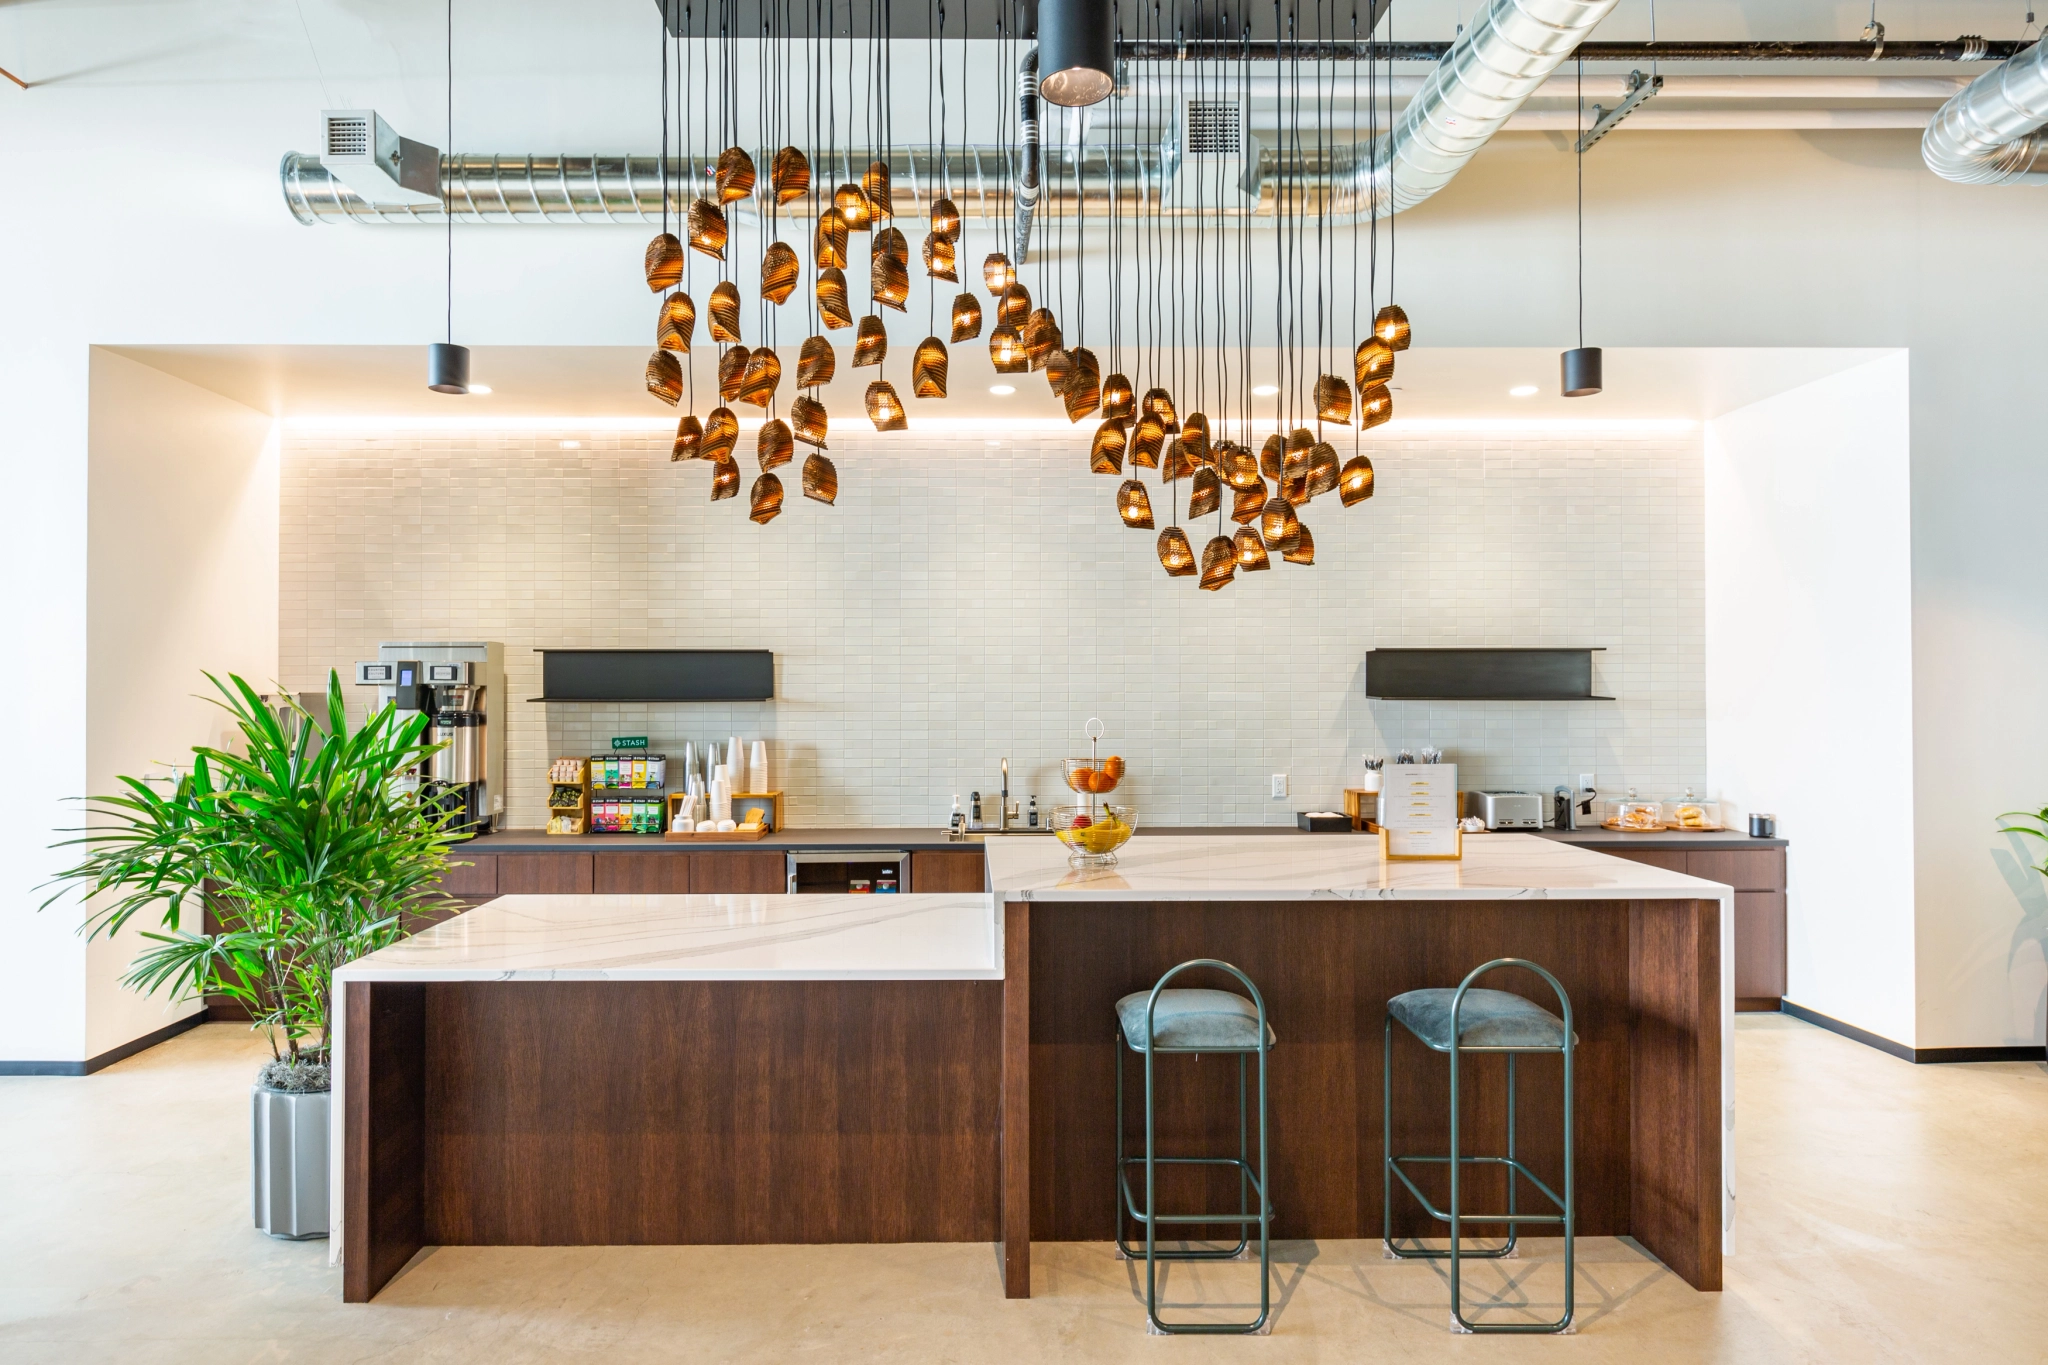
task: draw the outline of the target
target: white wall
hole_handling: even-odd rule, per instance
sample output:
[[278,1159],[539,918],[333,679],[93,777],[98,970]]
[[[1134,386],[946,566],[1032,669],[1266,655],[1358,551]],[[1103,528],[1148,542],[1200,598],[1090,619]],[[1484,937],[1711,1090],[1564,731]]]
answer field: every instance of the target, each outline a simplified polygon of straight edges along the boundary
[[1706,698],[1708,762],[1714,788],[1736,814],[1770,810],[1789,841],[1788,999],[1907,1045],[1917,1045],[1913,815],[1911,546],[1907,357],[1897,353],[1734,411],[1706,424]]
[[[240,673],[266,691],[276,676],[279,439],[273,419],[121,356],[93,351],[86,558],[87,630],[85,781],[93,794],[117,791],[116,776],[169,774],[172,764],[188,764],[193,743],[223,743],[233,728],[205,697],[211,690],[201,672]],[[204,1007],[136,995],[117,980],[140,946],[139,931],[158,927],[144,916],[119,936],[94,940],[84,961],[84,1056],[92,1057]],[[78,910],[69,903],[45,914],[76,924]]]

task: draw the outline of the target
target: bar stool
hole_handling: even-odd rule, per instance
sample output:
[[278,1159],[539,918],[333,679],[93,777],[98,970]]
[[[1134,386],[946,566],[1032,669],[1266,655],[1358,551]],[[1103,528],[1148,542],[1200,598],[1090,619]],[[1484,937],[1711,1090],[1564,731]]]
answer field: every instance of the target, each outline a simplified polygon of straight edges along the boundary
[[[1226,962],[1203,959],[1187,961],[1169,970],[1150,991],[1130,994],[1116,1002],[1119,1035],[1132,1051],[1143,1053],[1145,1134],[1143,1156],[1124,1156],[1124,1048],[1116,1048],[1116,1170],[1122,1211],[1146,1229],[1142,1254],[1146,1264],[1148,1331],[1154,1334],[1264,1334],[1270,1330],[1270,1209],[1267,1193],[1267,1054],[1274,1040],[1260,993],[1244,973]],[[1156,1153],[1154,1056],[1163,1053],[1235,1053],[1238,1058],[1238,1109],[1240,1148],[1237,1157],[1161,1157]],[[1156,1275],[1159,1261],[1211,1261],[1237,1259],[1246,1253],[1253,1224],[1258,1225],[1261,1298],[1259,1316],[1247,1323],[1167,1323],[1159,1316]],[[1234,1214],[1169,1214],[1157,1212],[1156,1183],[1158,1166],[1220,1165],[1235,1168],[1240,1177],[1240,1210]],[[1241,1228],[1239,1243],[1229,1250],[1161,1250],[1156,1246],[1158,1225],[1233,1223]],[[1166,988],[1172,979],[1194,968],[1214,968],[1240,981],[1250,999],[1224,990]],[[1248,1158],[1247,1060],[1257,1055],[1258,1159],[1256,1174]],[[1144,1167],[1145,1200],[1141,1211],[1130,1183],[1128,1167]],[[1118,1218],[1117,1245],[1120,1258],[1135,1260],[1141,1253],[1125,1241],[1122,1217]],[[1250,1192],[1258,1193],[1258,1211],[1250,1210]]]
[[[1472,970],[1457,988],[1408,991],[1388,1002],[1383,1059],[1383,1226],[1385,1253],[1394,1259],[1449,1259],[1452,1331],[1462,1333],[1567,1333],[1572,1332],[1575,1236],[1573,1117],[1573,1055],[1576,1041],[1569,998],[1552,973],[1528,960],[1501,957]],[[1563,1224],[1566,1282],[1563,1315],[1554,1323],[1471,1323],[1462,1313],[1460,1269],[1462,1259],[1505,1259],[1515,1256],[1520,1223]],[[1392,1143],[1392,1039],[1397,1020],[1427,1047],[1450,1056],[1449,1156],[1395,1156]],[[1516,1156],[1516,1057],[1525,1053],[1556,1053],[1562,1055],[1564,1188],[1562,1198]],[[1468,1053],[1499,1053],[1507,1055],[1507,1155],[1462,1155],[1460,1125],[1460,1057]],[[1397,1249],[1392,1230],[1392,1186],[1397,1176],[1431,1218],[1450,1224],[1450,1247],[1444,1251]],[[1470,1214],[1461,1205],[1461,1172],[1466,1165],[1498,1165],[1507,1169],[1507,1214]],[[1562,1018],[1521,996],[1472,986],[1479,977],[1502,967],[1520,967],[1540,975],[1556,995]],[[1449,1209],[1437,1209],[1402,1168],[1407,1163],[1446,1164],[1449,1168]],[[1507,1244],[1492,1251],[1461,1251],[1461,1227],[1467,1222],[1508,1224]],[[1527,1180],[1557,1208],[1557,1213],[1521,1213],[1517,1203],[1518,1177]]]

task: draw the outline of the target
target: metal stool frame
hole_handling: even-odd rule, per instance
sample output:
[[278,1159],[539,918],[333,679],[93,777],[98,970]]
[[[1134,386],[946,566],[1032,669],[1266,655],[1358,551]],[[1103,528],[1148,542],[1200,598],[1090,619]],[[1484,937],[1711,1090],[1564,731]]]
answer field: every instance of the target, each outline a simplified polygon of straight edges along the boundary
[[[1415,1035],[1426,1046],[1450,1056],[1450,1151],[1448,1156],[1395,1156],[1392,1141],[1392,1042],[1395,1017],[1387,1011],[1383,1049],[1383,1247],[1395,1259],[1449,1260],[1452,1327],[1456,1332],[1483,1334],[1562,1334],[1572,1332],[1575,1274],[1575,1182],[1573,1104],[1573,1056],[1575,1043],[1570,1000],[1557,979],[1540,965],[1522,958],[1499,958],[1475,968],[1460,984],[1452,1000],[1450,1047],[1440,1047]],[[1554,1323],[1473,1323],[1464,1318],[1461,1296],[1461,1260],[1502,1260],[1515,1255],[1520,1223],[1563,1224],[1566,1282],[1563,1315]],[[1480,977],[1502,967],[1520,967],[1538,974],[1552,989],[1562,1010],[1563,1038],[1560,1047],[1488,1047],[1463,1045],[1460,1017],[1465,994]],[[1525,1053],[1560,1053],[1563,1060],[1563,1101],[1564,1193],[1561,1197],[1516,1156],[1516,1055]],[[1460,1140],[1460,1055],[1466,1053],[1501,1053],[1508,1057],[1507,1155],[1503,1156],[1462,1156]],[[1392,1234],[1392,1188],[1397,1176],[1430,1217],[1450,1225],[1449,1249],[1400,1251]],[[1508,1173],[1508,1212],[1504,1215],[1475,1215],[1463,1212],[1460,1200],[1462,1167],[1479,1164],[1504,1166]],[[1449,1165],[1449,1210],[1437,1209],[1402,1168],[1404,1163]],[[1510,1233],[1504,1246],[1490,1251],[1461,1251],[1460,1244],[1463,1223],[1506,1223]],[[1517,1176],[1525,1178],[1557,1207],[1558,1213],[1526,1214],[1518,1211]]]
[[[1145,1020],[1144,1078],[1145,1142],[1143,1157],[1124,1156],[1124,1030],[1119,1019],[1116,1046],[1116,1167],[1121,1212],[1145,1228],[1146,1296],[1148,1330],[1156,1334],[1262,1334],[1271,1330],[1270,1249],[1271,1210],[1267,1195],[1268,1155],[1267,1015],[1262,996],[1248,977],[1231,963],[1199,958],[1176,965],[1157,981],[1148,998]],[[1237,1054],[1239,1065],[1238,1107],[1240,1148],[1237,1158],[1157,1157],[1154,1057],[1159,1053],[1205,1053]],[[1154,1018],[1160,993],[1180,973],[1204,967],[1224,971],[1244,986],[1257,1010],[1257,1049],[1160,1047],[1155,1044]],[[1158,1261],[1219,1261],[1240,1258],[1250,1246],[1249,1227],[1259,1227],[1260,1313],[1249,1323],[1168,1323],[1159,1316],[1156,1275]],[[1156,1173],[1161,1165],[1218,1165],[1234,1167],[1240,1176],[1240,1211],[1236,1214],[1166,1214],[1157,1212]],[[1156,1246],[1157,1225],[1235,1223],[1242,1229],[1236,1246],[1228,1250],[1161,1250]],[[1247,1060],[1255,1051],[1258,1058],[1258,1112],[1259,1158],[1255,1175],[1249,1162],[1246,1094]],[[1128,1168],[1137,1164],[1145,1167],[1145,1205],[1141,1212],[1130,1184]],[[1123,1216],[1118,1217],[1117,1246],[1121,1259],[1136,1260],[1140,1253],[1125,1240]],[[1259,1211],[1250,1212],[1249,1194],[1258,1192]]]

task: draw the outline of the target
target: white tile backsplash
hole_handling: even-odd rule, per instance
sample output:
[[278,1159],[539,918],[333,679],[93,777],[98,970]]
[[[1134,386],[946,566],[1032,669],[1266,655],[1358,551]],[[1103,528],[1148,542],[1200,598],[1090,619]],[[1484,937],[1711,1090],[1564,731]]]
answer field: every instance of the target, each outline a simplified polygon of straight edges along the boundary
[[[1605,788],[1662,796],[1704,782],[1702,455],[1697,431],[1441,432],[1369,439],[1379,493],[1351,510],[1327,494],[1303,511],[1318,546],[1313,569],[1279,563],[1211,595],[1158,571],[1151,533],[1122,529],[1112,507],[1118,479],[1086,473],[1087,427],[990,443],[986,433],[835,434],[838,506],[804,500],[796,465],[784,467],[785,513],[764,528],[748,521],[746,497],[709,504],[707,464],[669,462],[666,434],[565,425],[557,430],[289,434],[282,495],[281,670],[289,688],[316,688],[388,639],[497,639],[507,647],[511,824],[537,827],[551,757],[607,751],[612,734],[646,734],[657,751],[731,735],[766,738],[796,825],[938,825],[955,794],[996,789],[998,759],[1011,757],[1013,795],[1059,802],[1058,757],[1086,751],[1082,723],[1100,715],[1145,825],[1291,823],[1295,809],[1335,808],[1366,754],[1437,744],[1461,764],[1461,786],[1549,788],[1591,769]],[[540,646],[771,648],[777,657],[777,699],[752,705],[538,706]],[[1370,647],[1600,645],[1595,682],[1617,702],[1390,703],[1363,696],[1363,658]],[[1291,775],[1288,799],[1267,795],[1276,772]],[[742,436],[744,482],[752,481],[751,434]]]

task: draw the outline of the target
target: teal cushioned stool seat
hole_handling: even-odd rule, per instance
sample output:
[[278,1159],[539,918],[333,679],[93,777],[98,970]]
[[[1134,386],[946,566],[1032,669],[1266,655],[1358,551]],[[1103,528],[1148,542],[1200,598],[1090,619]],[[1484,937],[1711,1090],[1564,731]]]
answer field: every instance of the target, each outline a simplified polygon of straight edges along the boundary
[[[1459,1017],[1464,1048],[1562,1048],[1565,1024],[1554,1014],[1520,995],[1502,991],[1476,988],[1466,990]],[[1408,991],[1388,1001],[1389,1013],[1428,1046],[1441,1052],[1451,1048],[1451,1013],[1456,990],[1447,988]]]
[[[1152,1014],[1153,1036],[1160,1050],[1193,1051],[1255,1051],[1258,1047],[1259,1012],[1252,1002],[1232,992],[1210,989],[1170,989],[1159,992],[1157,1007]],[[1147,1006],[1152,992],[1136,992],[1120,999],[1115,1007],[1122,1033],[1133,1051],[1144,1052]],[[1270,1025],[1266,1029],[1266,1041],[1269,1046],[1276,1040]]]

